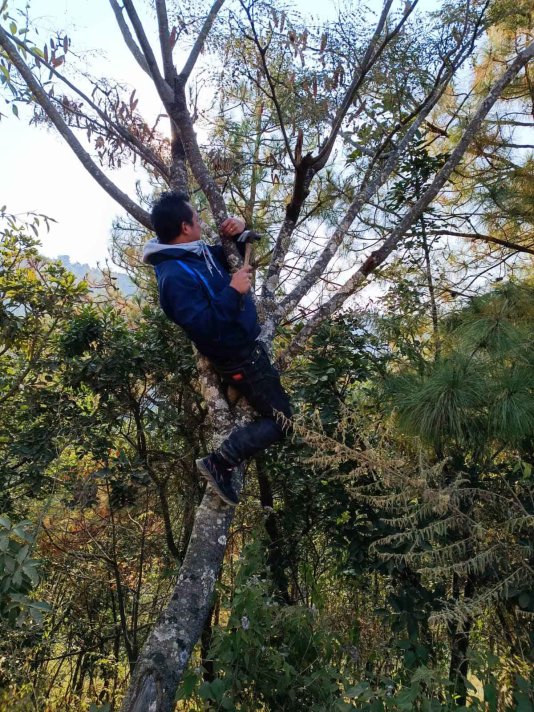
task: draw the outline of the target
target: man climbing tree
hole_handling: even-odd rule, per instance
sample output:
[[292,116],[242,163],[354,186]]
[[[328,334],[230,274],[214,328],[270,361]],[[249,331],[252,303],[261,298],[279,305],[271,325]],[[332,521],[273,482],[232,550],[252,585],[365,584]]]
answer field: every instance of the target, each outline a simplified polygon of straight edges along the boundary
[[[278,328],[298,319],[300,328],[291,330],[282,361],[299,352],[321,324],[333,316],[400,247],[409,255],[411,241],[405,240],[454,175],[503,93],[525,69],[534,54],[530,32],[522,29],[496,73],[486,77],[477,94],[456,97],[455,80],[494,21],[487,2],[453,1],[437,14],[414,13],[418,3],[385,0],[374,18],[365,10],[341,13],[337,21],[315,29],[271,2],[236,0],[221,12],[225,0],[215,0],[207,11],[184,19],[174,7],[169,18],[166,0],[154,0],[157,31],[140,17],[134,0],[109,1],[119,30],[137,65],[150,79],[170,121],[169,138],[158,139],[154,121],[141,119],[136,97],[95,78],[88,92],[78,76],[67,76],[74,53],[66,36],[51,38],[43,50],[25,29],[18,30],[19,17],[5,10],[0,22],[0,68],[9,102],[38,104],[38,117],[52,123],[93,178],[140,226],[160,232],[156,221],[102,170],[126,158],[139,161],[152,177],[173,191],[200,190],[207,199],[214,224],[220,227],[227,264],[238,273],[241,262],[232,235],[227,209],[239,204],[248,220],[270,233],[271,240],[261,274],[262,339],[270,345]],[[139,655],[123,705],[124,712],[172,712],[176,690],[210,612],[234,509],[220,506],[220,498],[208,491],[200,504],[172,596],[162,609]],[[246,270],[237,277],[216,273],[226,265],[211,249],[213,278],[204,257],[184,248],[184,244],[199,241],[190,231],[199,230],[193,211],[178,219],[159,247],[173,258],[156,265],[164,304],[172,318],[184,325],[202,353],[208,353],[192,323],[181,322],[180,302],[167,293],[167,274],[176,274],[192,305],[235,310],[235,325],[252,315]],[[443,156],[413,199],[405,201],[376,221],[374,217],[409,151],[422,137]],[[225,452],[235,463],[255,450],[246,440],[264,420],[239,435],[207,360],[199,357],[199,374],[214,436],[228,433]],[[212,129],[206,146],[199,141],[194,122],[210,113],[196,102],[194,67],[216,51],[223,69],[220,87],[211,85]],[[352,260],[348,277],[335,262],[345,246]],[[221,351],[208,354],[221,374],[226,366]],[[188,38],[194,38],[186,60],[177,68],[177,49],[187,50]],[[248,380],[232,359],[233,383]],[[87,136],[94,145],[95,158],[80,142]],[[251,321],[247,337],[253,342],[256,323]],[[243,294],[244,314],[236,313]],[[235,106],[242,108],[236,124]]]
[[[277,412],[289,419],[291,412],[288,397],[262,343],[257,341],[260,331],[255,304],[250,294],[252,267],[246,264],[230,276],[228,264],[221,246],[209,247],[201,238],[202,225],[186,194],[169,192],[162,195],[152,208],[152,221],[157,237],[145,244],[143,260],[155,267],[161,305],[168,317],[183,328],[201,353],[208,357],[225,386],[234,386],[262,417],[232,432],[216,450],[207,457],[197,460],[197,468],[221,498],[229,505],[237,505],[238,497],[232,484],[232,470],[245,460],[282,438],[287,431]],[[242,249],[257,237],[257,233],[245,230],[245,223],[237,218],[228,218],[220,225],[223,237],[235,237]]]

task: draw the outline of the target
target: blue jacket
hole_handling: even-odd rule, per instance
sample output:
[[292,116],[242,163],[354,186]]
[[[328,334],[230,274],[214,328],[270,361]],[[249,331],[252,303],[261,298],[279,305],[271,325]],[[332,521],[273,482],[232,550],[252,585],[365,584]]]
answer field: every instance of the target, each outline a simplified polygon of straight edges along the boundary
[[207,246],[216,267],[210,271],[204,257],[175,246],[160,245],[158,251],[144,256],[144,261],[153,265],[156,273],[161,307],[169,318],[182,327],[201,353],[214,361],[231,360],[235,353],[253,345],[260,332],[255,304],[249,292],[243,297],[230,284],[231,278],[226,260],[221,246]]

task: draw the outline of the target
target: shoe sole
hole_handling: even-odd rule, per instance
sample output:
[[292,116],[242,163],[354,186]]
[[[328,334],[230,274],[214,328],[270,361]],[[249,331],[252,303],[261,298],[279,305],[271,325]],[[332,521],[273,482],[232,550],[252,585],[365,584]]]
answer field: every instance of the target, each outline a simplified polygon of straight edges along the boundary
[[210,486],[223,501],[232,507],[236,507],[238,503],[228,498],[219,488],[214,478],[207,467],[203,463],[202,459],[197,459],[196,464],[197,468],[201,474],[207,481]]

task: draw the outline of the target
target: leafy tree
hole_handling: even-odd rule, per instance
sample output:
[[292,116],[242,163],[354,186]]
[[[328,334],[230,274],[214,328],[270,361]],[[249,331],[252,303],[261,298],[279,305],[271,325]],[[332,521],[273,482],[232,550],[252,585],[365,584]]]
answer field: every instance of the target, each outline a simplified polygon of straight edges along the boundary
[[[41,119],[52,123],[90,173],[132,218],[150,230],[148,212],[115,185],[106,170],[124,160],[138,160],[160,185],[202,192],[217,228],[233,201],[247,216],[266,215],[270,208],[262,168],[270,164],[275,209],[277,193],[288,197],[271,216],[269,260],[261,274],[260,304],[266,341],[271,342],[277,328],[294,315],[300,322],[281,360],[285,362],[302,349],[305,341],[361,288],[369,276],[389,258],[457,170],[495,103],[533,55],[534,45],[522,34],[518,49],[467,118],[455,110],[449,126],[457,138],[447,159],[412,204],[407,203],[376,246],[359,239],[375,200],[384,194],[420,132],[492,21],[487,4],[449,3],[438,14],[418,15],[412,2],[395,9],[392,0],[387,0],[373,23],[364,9],[342,12],[337,22],[313,30],[291,14],[259,2],[237,3],[222,11],[223,0],[217,0],[202,18],[169,13],[164,0],[154,2],[162,57],[159,63],[149,38],[149,21],[143,23],[132,1],[125,0],[123,8],[111,0],[119,29],[137,64],[151,78],[171,123],[171,144],[153,131],[150,122],[139,115],[136,96],[105,80],[89,80],[89,88],[68,73],[73,55],[70,40],[61,32],[41,49],[32,38],[33,29],[3,2],[0,36],[2,82],[14,106],[31,101]],[[172,708],[177,684],[210,611],[214,586],[222,562],[232,515],[209,493],[197,511],[194,529],[170,603],[162,613],[139,658],[123,709]],[[204,47],[214,55],[222,46],[231,69],[240,59],[246,98],[251,96],[256,118],[256,141],[249,181],[252,187],[242,198],[237,180],[229,187],[216,172],[225,165],[239,165],[241,145],[238,141],[212,163],[195,135],[193,119],[202,114],[187,95]],[[215,431],[222,436],[235,422],[221,404],[214,377],[201,362],[201,381]],[[351,275],[331,293],[326,289],[339,267],[335,262],[344,244],[361,253]],[[173,49],[185,45],[184,30],[190,26],[195,38],[187,60],[179,72],[174,68]],[[329,208],[318,252],[313,244],[324,202]],[[226,240],[223,246],[233,267],[239,263],[234,245]],[[263,119],[272,130],[274,146],[269,155],[270,132],[263,132]],[[89,151],[81,144],[78,128],[90,139]],[[425,71],[417,70],[418,58],[425,57]]]
[[[450,314],[440,331],[442,349],[437,360],[432,351],[414,358],[411,350],[400,350],[401,360],[391,361],[379,392],[394,414],[402,439],[382,420],[373,432],[369,412],[342,413],[335,437],[328,436],[328,429],[300,427],[299,433],[315,450],[309,459],[324,477],[342,483],[355,499],[358,507],[347,507],[347,537],[354,536],[368,556],[360,570],[374,566],[388,576],[393,587],[384,602],[393,609],[392,632],[408,634],[392,643],[399,650],[404,650],[405,674],[416,665],[426,665],[440,653],[431,641],[429,626],[446,622],[449,639],[449,687],[460,705],[466,705],[471,644],[481,636],[475,624],[478,619],[486,620],[499,641],[499,654],[514,659],[510,677],[519,676],[516,690],[519,700],[532,658],[532,632],[519,621],[531,615],[532,565],[529,533],[532,526],[532,496],[531,455],[534,420],[532,410],[533,375],[530,344],[532,340],[532,286],[528,283],[508,283],[471,301],[467,306]],[[359,523],[370,511],[380,524],[358,540]],[[372,388],[364,399],[376,407]],[[522,633],[510,636],[509,627]],[[496,679],[486,678],[491,689]],[[418,438],[411,445],[406,436]]]

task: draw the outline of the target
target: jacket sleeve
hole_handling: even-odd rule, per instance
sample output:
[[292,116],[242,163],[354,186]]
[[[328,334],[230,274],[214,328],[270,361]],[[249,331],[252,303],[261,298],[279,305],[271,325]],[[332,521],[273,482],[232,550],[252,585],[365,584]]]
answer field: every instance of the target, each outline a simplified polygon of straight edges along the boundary
[[160,295],[161,305],[168,317],[181,326],[192,335],[201,338],[218,338],[221,323],[235,321],[239,313],[240,305],[240,293],[228,284],[212,297],[208,298],[204,288],[195,280],[193,276],[184,271],[178,275],[165,275],[160,282]]

